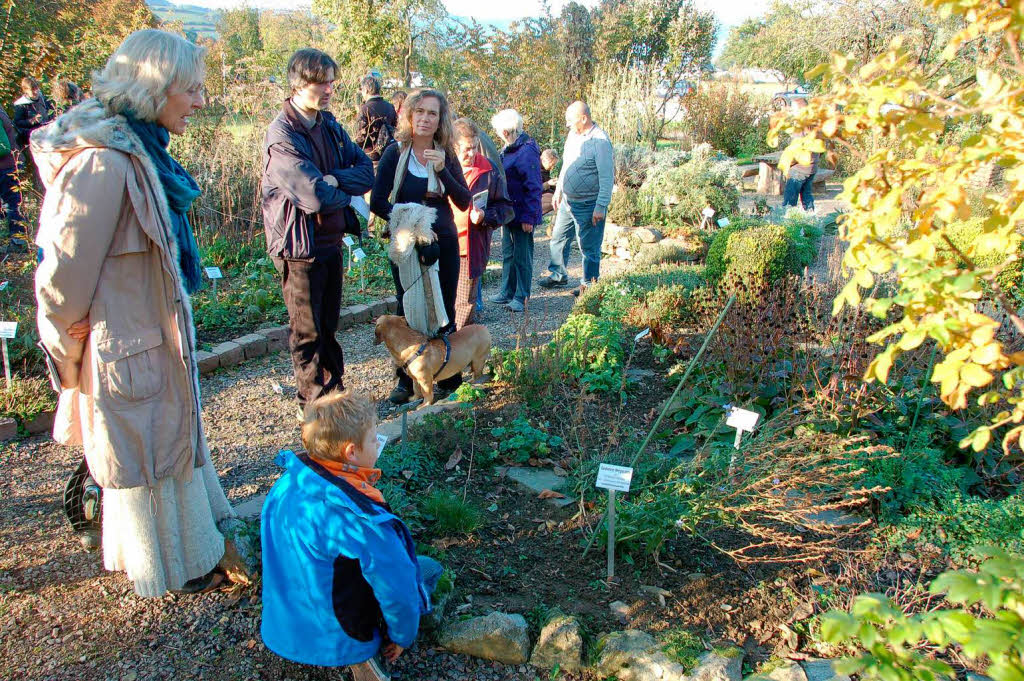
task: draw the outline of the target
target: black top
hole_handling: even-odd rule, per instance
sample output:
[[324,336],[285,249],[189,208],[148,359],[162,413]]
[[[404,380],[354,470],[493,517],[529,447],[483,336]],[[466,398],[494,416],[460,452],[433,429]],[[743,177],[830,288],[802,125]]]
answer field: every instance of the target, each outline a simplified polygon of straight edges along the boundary
[[398,124],[397,113],[393,105],[379,96],[374,96],[365,101],[360,107],[357,116],[357,129],[354,140],[373,161],[378,161],[383,151],[393,138],[393,134]]
[[[438,237],[457,238],[457,232],[449,199],[463,211],[469,208],[472,198],[458,160],[452,154],[446,154],[445,167],[437,176],[445,188],[444,196],[426,198],[427,180],[413,175],[407,170],[397,197],[397,203],[417,203],[437,209],[437,217],[432,227]],[[371,195],[371,211],[387,221],[390,217],[392,205],[388,200],[394,185],[394,180],[400,153],[400,146],[392,143],[382,154],[377,170],[376,178]]]

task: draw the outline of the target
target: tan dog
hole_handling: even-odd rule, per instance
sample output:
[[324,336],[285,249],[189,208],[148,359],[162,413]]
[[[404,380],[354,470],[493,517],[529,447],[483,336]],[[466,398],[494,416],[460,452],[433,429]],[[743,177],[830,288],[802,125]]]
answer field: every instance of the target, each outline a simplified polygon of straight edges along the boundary
[[[491,336],[485,325],[469,324],[448,337],[451,349],[447,365],[444,364],[446,350],[444,342],[440,339],[427,340],[426,336],[410,328],[404,317],[393,315],[383,315],[377,319],[375,326],[375,345],[384,342],[398,367],[403,367],[413,381],[415,396],[423,398],[425,404],[433,404],[434,382],[460,374],[467,367],[471,368],[474,380],[480,380],[491,350]],[[421,353],[417,354],[425,342],[426,344]]]

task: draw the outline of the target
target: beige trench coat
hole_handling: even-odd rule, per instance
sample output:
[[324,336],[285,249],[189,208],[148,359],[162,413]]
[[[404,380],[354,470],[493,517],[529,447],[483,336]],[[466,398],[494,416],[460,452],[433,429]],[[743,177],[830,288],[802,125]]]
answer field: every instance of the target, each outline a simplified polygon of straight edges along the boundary
[[[193,469],[203,464],[209,453],[199,419],[200,405],[192,314],[178,266],[178,253],[165,197],[156,171],[135,134],[121,117],[109,117],[98,102],[91,100],[32,135],[32,149],[47,186],[37,241],[44,257],[36,273],[37,321],[42,341],[55,360],[62,386],[53,436],[63,444],[82,444],[91,472],[101,486],[109,488],[153,487],[157,481],[171,476],[183,482],[191,480]],[[74,340],[66,331],[74,322],[88,317],[91,329],[85,343]]]

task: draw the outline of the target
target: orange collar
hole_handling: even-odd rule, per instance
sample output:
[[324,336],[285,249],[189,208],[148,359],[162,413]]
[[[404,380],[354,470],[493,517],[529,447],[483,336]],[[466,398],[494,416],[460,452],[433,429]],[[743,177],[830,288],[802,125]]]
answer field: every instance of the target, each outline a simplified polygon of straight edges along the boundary
[[383,495],[374,485],[378,482],[383,472],[377,468],[364,468],[345,463],[311,457],[311,459],[331,473],[343,479],[351,485],[358,491],[377,503],[385,503]]

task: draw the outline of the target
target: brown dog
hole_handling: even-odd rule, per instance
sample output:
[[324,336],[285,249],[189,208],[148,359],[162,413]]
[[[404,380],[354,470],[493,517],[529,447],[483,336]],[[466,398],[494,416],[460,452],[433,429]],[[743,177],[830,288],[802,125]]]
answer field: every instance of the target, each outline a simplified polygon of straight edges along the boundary
[[[440,339],[427,340],[426,336],[410,328],[404,317],[393,315],[383,315],[377,319],[375,326],[375,344],[385,343],[396,365],[403,368],[413,381],[415,396],[423,398],[425,404],[433,404],[434,382],[459,374],[468,366],[473,371],[473,380],[479,380],[483,373],[491,348],[491,337],[487,327],[477,324],[468,325],[448,337],[451,349],[447,365],[444,364],[446,350],[444,342]],[[427,342],[421,353],[416,353]]]

